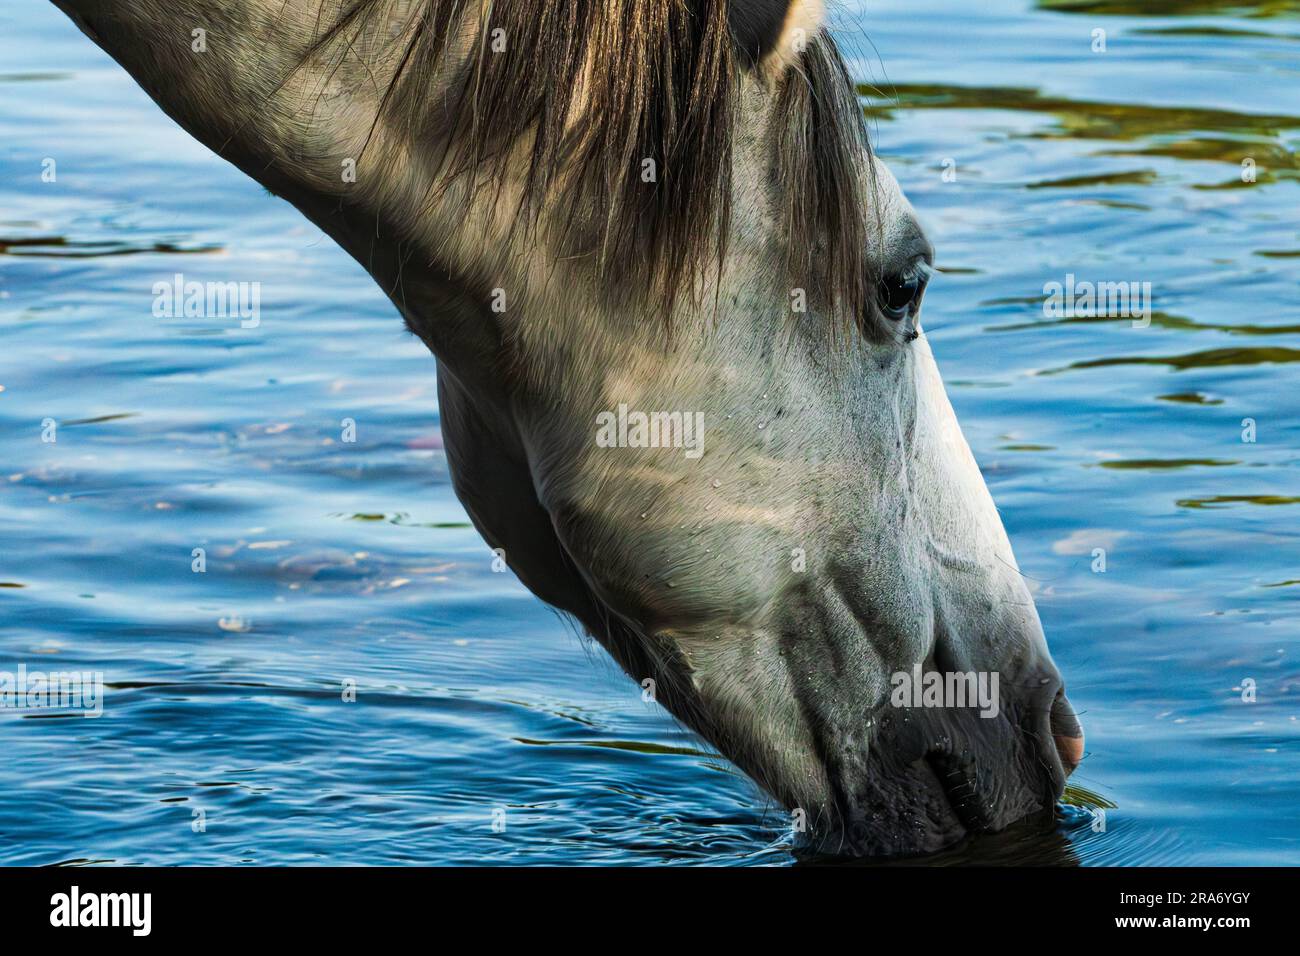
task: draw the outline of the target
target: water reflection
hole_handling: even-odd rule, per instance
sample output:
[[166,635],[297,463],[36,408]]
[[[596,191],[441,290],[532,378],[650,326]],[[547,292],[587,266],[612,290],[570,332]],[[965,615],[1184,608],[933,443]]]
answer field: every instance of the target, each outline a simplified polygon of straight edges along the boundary
[[1128,3],[1117,0],[1037,0],[1036,7],[1053,12],[1064,13],[1162,17],[1223,14],[1256,18],[1300,18],[1300,12],[1291,0],[1269,0],[1253,3],[1236,0],[1134,0]]

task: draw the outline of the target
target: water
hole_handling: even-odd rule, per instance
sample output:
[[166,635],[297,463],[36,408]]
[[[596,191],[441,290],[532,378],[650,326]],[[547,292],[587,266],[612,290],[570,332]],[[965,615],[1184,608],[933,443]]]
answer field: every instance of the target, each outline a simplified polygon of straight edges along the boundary
[[[681,731],[605,658],[492,563],[451,492],[440,444],[432,362],[362,271],[294,211],[193,143],[50,5],[9,5],[0,16],[0,638],[0,669],[102,670],[109,685],[102,719],[0,713],[0,861],[11,863],[788,863],[795,859],[781,817],[743,778]],[[1300,863],[1297,801],[1300,455],[1300,7],[1295,3],[1057,3],[876,1],[844,37],[869,88],[875,140],[929,226],[943,271],[927,296],[926,323],[957,410],[1005,519],[1090,741],[1055,835],[1017,831],[973,844],[943,861],[1259,864]],[[178,272],[190,279],[260,281],[262,324],[154,318],[150,288]],[[1151,282],[1152,323],[1044,317],[1044,284],[1077,280]],[[57,443],[41,442],[43,419],[58,421]],[[207,573],[191,572],[192,549],[205,548]],[[1256,159],[1256,184],[1241,183],[1244,157]],[[356,420],[356,443],[341,442],[342,419]],[[57,182],[41,182],[43,159],[57,161]],[[343,682],[355,681],[358,703],[342,702]],[[1093,53],[1093,30],[1106,30],[1106,52]]]

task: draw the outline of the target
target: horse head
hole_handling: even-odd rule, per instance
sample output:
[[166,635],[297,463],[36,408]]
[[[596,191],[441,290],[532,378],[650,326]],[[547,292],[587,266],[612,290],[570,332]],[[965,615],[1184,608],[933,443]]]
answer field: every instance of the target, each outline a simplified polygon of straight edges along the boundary
[[934,251],[891,173],[872,153],[853,84],[815,0],[54,0],[188,131],[306,214],[369,270],[437,360],[441,419],[455,490],[481,534],[535,594],[578,619],[632,677],[805,822],[815,848],[859,854],[924,853],[1051,808],[1082,753],[1082,738],[1001,521],[948,401],[920,319]]

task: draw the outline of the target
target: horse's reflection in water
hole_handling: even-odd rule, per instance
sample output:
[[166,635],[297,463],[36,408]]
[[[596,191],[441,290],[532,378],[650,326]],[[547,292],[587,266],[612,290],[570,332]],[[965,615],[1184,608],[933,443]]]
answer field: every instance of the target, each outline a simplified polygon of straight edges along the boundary
[[869,857],[856,858],[806,851],[796,851],[796,866],[852,865],[857,866],[1046,866],[1071,867],[1080,865],[1080,859],[1069,836],[1060,830],[1054,814],[1049,811],[1040,811],[997,831],[969,835],[954,846],[926,855],[891,858]]
[[[855,94],[817,2],[794,0],[55,0],[191,133],[304,212],[369,270],[438,360],[441,423],[456,490],[480,532],[533,592],[577,618],[632,677],[785,805],[807,815],[809,845],[827,853],[881,856],[935,851],[1050,808],[1083,744],[1002,524],[950,407],[919,318],[933,251],[890,172],[872,156]],[[919,671],[999,676],[994,715],[945,700],[904,708],[890,704],[892,677]]]

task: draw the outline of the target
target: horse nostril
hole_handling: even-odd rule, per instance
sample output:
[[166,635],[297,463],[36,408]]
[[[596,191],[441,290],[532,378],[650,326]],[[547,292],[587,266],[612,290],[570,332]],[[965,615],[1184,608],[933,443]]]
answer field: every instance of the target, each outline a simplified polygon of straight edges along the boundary
[[1071,704],[1062,689],[1057,695],[1051,709],[1050,725],[1057,752],[1067,775],[1073,771],[1081,761],[1084,753],[1084,733]]

